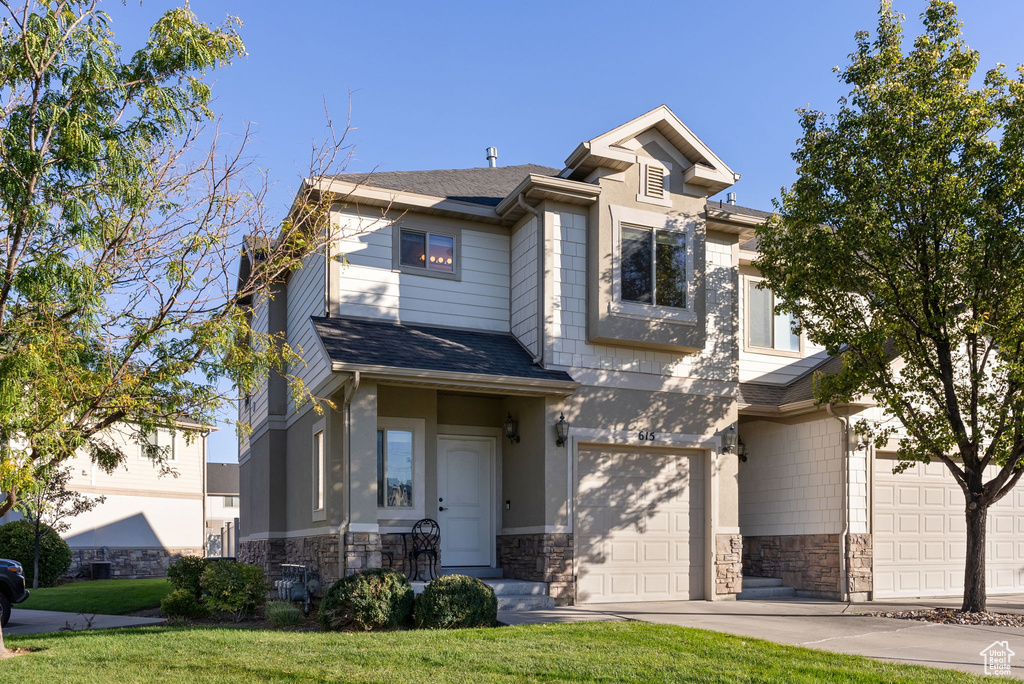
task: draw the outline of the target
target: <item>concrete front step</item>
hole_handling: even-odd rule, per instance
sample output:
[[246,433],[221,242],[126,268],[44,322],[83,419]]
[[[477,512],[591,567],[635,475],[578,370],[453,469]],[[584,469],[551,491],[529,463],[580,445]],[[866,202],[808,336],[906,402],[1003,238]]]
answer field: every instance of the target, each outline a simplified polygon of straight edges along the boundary
[[744,586],[743,591],[736,595],[737,600],[766,600],[792,598],[796,597],[796,590],[791,587],[778,586],[772,587],[750,588]]
[[[508,579],[483,579],[482,581],[493,589],[498,601],[498,611],[505,611],[545,610],[554,608],[554,599],[548,595],[548,583]],[[422,581],[411,582],[415,594],[420,594],[429,583]]]
[[502,568],[482,567],[444,567],[440,574],[445,575],[451,575],[455,574],[469,576],[484,579],[499,579],[504,577]]
[[742,579],[742,586],[744,590],[756,588],[775,587],[779,587],[783,586],[783,581],[778,578],[757,577],[743,576]]

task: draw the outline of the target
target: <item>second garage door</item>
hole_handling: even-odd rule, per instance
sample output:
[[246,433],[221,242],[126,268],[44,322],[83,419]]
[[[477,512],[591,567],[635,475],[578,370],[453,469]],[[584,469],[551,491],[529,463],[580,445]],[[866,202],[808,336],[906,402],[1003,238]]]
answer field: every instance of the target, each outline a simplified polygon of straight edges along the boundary
[[[874,593],[876,598],[962,595],[966,536],[963,493],[942,463],[919,464],[901,474],[891,474],[896,460],[879,455],[875,463]],[[1024,487],[1018,486],[990,509],[986,539],[986,583],[990,594],[1024,592]]]
[[592,448],[580,450],[577,468],[576,540],[578,557],[577,601],[581,603],[699,599],[703,597],[704,515],[704,482],[703,453],[699,451],[669,451]]

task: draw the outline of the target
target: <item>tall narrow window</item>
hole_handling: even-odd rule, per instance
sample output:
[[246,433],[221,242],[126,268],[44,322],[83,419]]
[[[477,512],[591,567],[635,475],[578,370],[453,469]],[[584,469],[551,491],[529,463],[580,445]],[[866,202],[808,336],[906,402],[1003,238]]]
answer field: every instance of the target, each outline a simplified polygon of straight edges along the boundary
[[377,450],[378,478],[378,506],[386,508],[412,508],[413,502],[413,431],[390,429],[378,429]]
[[625,301],[683,309],[687,308],[686,284],[687,280],[686,265],[686,235],[679,232],[653,229],[623,224],[621,228],[621,299]]
[[324,509],[325,503],[325,464],[323,431],[317,431],[313,437],[313,452],[312,456],[313,474],[313,487],[314,511],[320,511]]
[[800,336],[792,331],[797,319],[790,313],[775,314],[774,309],[776,303],[773,293],[767,289],[759,289],[757,286],[760,280],[749,279],[747,288],[748,310],[747,333],[747,342],[749,346],[792,352],[800,352]]

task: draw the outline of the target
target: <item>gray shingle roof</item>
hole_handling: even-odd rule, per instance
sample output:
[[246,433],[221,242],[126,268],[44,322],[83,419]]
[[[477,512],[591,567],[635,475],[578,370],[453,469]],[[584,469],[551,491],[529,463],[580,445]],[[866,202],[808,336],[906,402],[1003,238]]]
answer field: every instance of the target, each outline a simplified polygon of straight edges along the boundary
[[707,202],[707,207],[715,209],[725,211],[729,213],[756,218],[767,218],[772,215],[773,211],[767,211],[728,203],[722,200],[712,200]]
[[239,464],[207,463],[207,494],[212,495],[229,495],[238,496],[240,491],[239,482]]
[[332,318],[312,317],[313,324],[332,362],[405,369],[477,374],[555,381],[572,382],[572,377],[562,371],[547,370],[533,363],[531,356],[510,334],[341,317]]
[[489,206],[496,206],[529,174],[557,176],[561,169],[532,164],[514,166],[440,170],[382,172],[335,175],[334,179],[385,189],[401,191],[474,203]]
[[842,355],[828,357],[809,369],[786,385],[780,385],[750,382],[740,384],[740,402],[753,405],[762,405],[779,406],[812,399],[814,398],[814,377],[817,373],[830,374],[838,372],[842,367]]

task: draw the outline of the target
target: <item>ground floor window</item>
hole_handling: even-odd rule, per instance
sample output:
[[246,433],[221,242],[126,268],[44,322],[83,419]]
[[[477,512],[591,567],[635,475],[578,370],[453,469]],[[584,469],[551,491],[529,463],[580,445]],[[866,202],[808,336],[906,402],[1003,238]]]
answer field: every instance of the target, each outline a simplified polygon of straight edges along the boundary
[[394,429],[379,429],[377,435],[377,476],[378,506],[386,508],[410,508],[414,505],[413,496],[414,434],[412,430]]

